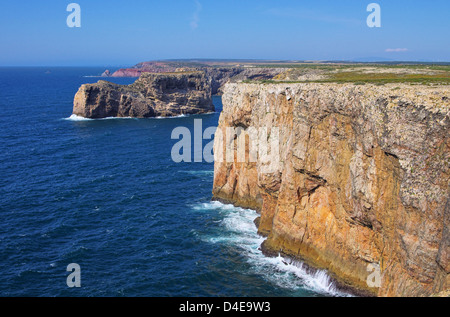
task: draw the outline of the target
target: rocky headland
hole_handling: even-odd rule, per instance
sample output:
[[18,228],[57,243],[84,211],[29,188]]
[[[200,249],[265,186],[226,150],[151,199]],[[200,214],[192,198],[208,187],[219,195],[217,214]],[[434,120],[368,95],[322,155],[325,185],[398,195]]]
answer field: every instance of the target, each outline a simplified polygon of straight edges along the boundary
[[[342,284],[365,293],[380,296],[427,296],[444,292],[450,288],[450,186],[450,87],[446,85],[414,85],[402,83],[375,84],[335,83],[232,83],[225,86],[219,128],[225,136],[226,128],[278,128],[279,164],[276,170],[266,170],[264,162],[237,161],[237,154],[231,161],[215,157],[213,194],[215,199],[258,210],[261,215],[257,222],[260,234],[268,236],[262,247],[267,254],[282,254],[297,258],[313,267],[328,270],[329,274]],[[380,284],[369,283],[370,275],[379,266]],[[215,153],[223,153],[219,147],[227,145],[215,139]],[[250,148],[247,143],[246,158]]]
[[154,61],[152,62],[143,62],[129,68],[122,68],[114,72],[110,77],[138,77],[144,73],[163,73],[183,71],[202,71],[206,73],[207,77],[211,78],[212,92],[213,95],[222,94],[222,87],[228,82],[234,82],[246,80],[268,80],[287,70],[286,68],[274,67],[266,67],[242,66],[238,65],[216,66],[201,63],[185,62],[174,62]]
[[122,68],[114,72],[111,76],[114,77],[139,77],[141,74],[146,72],[151,73],[160,73],[175,72],[178,66],[171,63],[163,62],[143,62],[135,65],[135,66],[128,68]]
[[87,118],[126,117],[167,117],[188,114],[195,114],[206,113],[214,111],[211,95],[211,81],[203,72],[195,71],[193,72],[161,73],[144,73],[131,85],[119,85],[102,80],[94,84],[85,84],[80,87],[74,98],[73,114]]
[[285,68],[281,68],[275,67],[271,68],[255,67],[203,67],[197,69],[205,72],[209,78],[210,77],[212,81],[212,93],[215,95],[222,95],[225,84],[230,83],[241,82],[247,80],[269,80],[273,78],[286,70]]
[[[267,168],[267,161],[249,161],[251,147],[247,143],[244,162],[235,143],[232,148],[232,159],[215,158],[213,194],[214,199],[260,211],[260,216],[256,223],[260,234],[267,237],[261,248],[269,255],[283,254],[300,260],[313,268],[324,269],[342,286],[349,287],[359,293],[380,296],[445,296],[450,288],[450,72],[449,66],[411,65],[404,66],[328,64],[266,65],[209,65],[149,62],[117,72],[111,76],[136,75],[140,78],[131,85],[123,86],[103,81],[81,86],[75,97],[73,113],[86,118],[174,116],[214,111],[211,94],[223,94],[223,110],[220,116],[218,131],[225,135],[228,128],[269,132],[265,137],[268,141],[276,128],[278,149],[276,168]],[[215,154],[226,153],[226,145],[237,137],[222,143],[221,138],[215,138]],[[259,140],[249,135],[246,141],[251,144]]]

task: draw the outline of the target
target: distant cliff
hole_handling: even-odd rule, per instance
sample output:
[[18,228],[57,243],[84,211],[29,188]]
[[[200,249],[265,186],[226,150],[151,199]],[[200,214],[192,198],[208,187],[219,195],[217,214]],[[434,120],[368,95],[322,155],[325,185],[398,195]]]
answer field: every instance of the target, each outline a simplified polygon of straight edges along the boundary
[[210,66],[198,63],[178,62],[143,62],[129,68],[123,68],[116,71],[110,76],[115,77],[139,77],[141,74],[149,72],[154,73],[160,73],[175,72],[181,70],[198,71],[202,71],[206,73],[207,77],[211,78],[212,94],[222,94],[222,88],[226,83],[247,80],[265,80],[270,79],[286,70],[286,68],[265,67],[238,67],[240,66],[222,67]]
[[116,71],[112,74],[112,77],[139,77],[142,73],[146,72],[155,73],[159,73],[174,72],[178,67],[171,63],[163,62],[143,62],[135,65],[135,66],[128,68],[123,68]]
[[165,117],[186,114],[208,113],[214,110],[211,97],[211,80],[202,72],[181,72],[179,73],[165,73],[159,74],[143,73],[135,83],[127,86],[119,85],[104,81],[100,81],[95,84],[85,84],[80,87],[74,98],[73,114],[88,118],[121,117],[152,117],[161,116]]
[[[426,296],[450,289],[450,188],[450,99],[448,86],[420,86],[401,84],[387,84],[383,86],[326,83],[282,84],[226,84],[223,99],[223,109],[219,122],[219,129],[225,134],[225,128],[279,128],[279,169],[267,172],[261,162],[238,162],[236,156],[230,162],[215,160],[213,198],[261,211],[258,231],[268,237],[263,246],[266,252],[276,254],[280,252],[300,259],[314,267],[327,269],[333,277],[342,283],[379,296]],[[367,282],[372,267],[380,267],[381,283],[378,287]],[[222,145],[216,138],[215,143],[216,154]]]
[[208,77],[210,77],[212,81],[212,93],[221,95],[223,92],[223,88],[225,84],[231,82],[231,83],[236,82],[247,80],[266,80],[271,79],[281,73],[287,70],[283,68],[272,68],[252,67],[248,68],[240,67],[204,67],[200,70],[204,70]]

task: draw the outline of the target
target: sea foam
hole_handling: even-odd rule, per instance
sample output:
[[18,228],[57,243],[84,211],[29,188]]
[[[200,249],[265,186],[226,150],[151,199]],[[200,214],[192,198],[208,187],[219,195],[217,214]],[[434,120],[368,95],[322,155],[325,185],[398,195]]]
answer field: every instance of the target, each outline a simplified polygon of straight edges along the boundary
[[63,120],[74,121],[85,121],[104,120],[110,120],[127,119],[136,119],[138,118],[128,117],[110,117],[94,119],[92,118],[87,118],[73,114],[71,116],[67,118],[63,118]]
[[210,211],[215,210],[224,216],[219,225],[225,229],[226,234],[220,233],[215,236],[211,235],[201,238],[209,243],[226,245],[236,248],[246,259],[251,266],[253,273],[261,275],[265,279],[273,283],[279,287],[294,290],[305,289],[330,296],[349,296],[351,295],[339,291],[333,281],[324,270],[309,270],[303,263],[289,259],[280,255],[277,257],[268,257],[264,255],[260,249],[260,245],[266,239],[257,234],[257,230],[254,224],[254,220],[258,215],[256,211],[237,207],[230,205],[214,201],[207,203],[199,204],[193,207],[194,210],[201,211]]

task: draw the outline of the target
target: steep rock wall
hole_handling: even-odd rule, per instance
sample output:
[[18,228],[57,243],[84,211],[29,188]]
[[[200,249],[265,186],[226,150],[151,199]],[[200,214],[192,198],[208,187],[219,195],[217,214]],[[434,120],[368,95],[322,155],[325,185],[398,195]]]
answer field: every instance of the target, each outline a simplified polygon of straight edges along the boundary
[[[260,210],[259,233],[269,236],[263,246],[267,252],[280,252],[298,258],[315,267],[327,269],[333,277],[343,283],[378,296],[427,296],[449,288],[450,256],[449,243],[450,201],[449,197],[450,161],[449,87],[410,86],[403,84],[389,84],[384,86],[343,84],[241,84],[226,84],[223,99],[223,110],[219,122],[219,128],[225,136],[227,127],[279,128],[279,164],[277,170],[268,172],[261,162],[237,161],[237,154],[232,161],[216,158],[213,191],[213,198]],[[370,287],[367,281],[369,264],[379,265],[381,272],[381,287]],[[225,152],[226,142],[221,143],[215,139],[215,153]]]
[[196,114],[214,111],[211,95],[211,80],[207,78],[203,72],[180,72],[178,73],[143,73],[136,82],[127,86],[119,85],[105,81],[100,81],[94,84],[85,84],[80,87],[74,98],[73,114],[88,118],[123,117],[138,117],[175,116],[183,114]]

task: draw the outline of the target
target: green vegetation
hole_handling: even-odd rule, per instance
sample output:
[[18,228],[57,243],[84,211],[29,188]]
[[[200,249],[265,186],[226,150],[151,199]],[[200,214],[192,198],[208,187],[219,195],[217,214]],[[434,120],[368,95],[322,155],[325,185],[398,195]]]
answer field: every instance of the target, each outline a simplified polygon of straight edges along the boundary
[[[277,67],[287,68],[287,70],[271,80],[257,81],[260,83],[270,84],[279,83],[305,83],[309,82],[320,83],[353,83],[356,85],[363,85],[369,83],[379,85],[383,85],[389,83],[403,83],[433,85],[446,85],[450,84],[450,65],[420,64],[402,65],[378,64],[281,64],[276,64]],[[258,65],[258,67],[275,67],[275,63],[268,65]],[[256,81],[247,80],[246,83],[253,83]]]
[[450,72],[441,73],[433,74],[414,74],[381,73],[368,73],[352,71],[353,72],[340,72],[335,74],[331,74],[329,80],[339,82],[362,82],[369,83],[367,82],[380,83],[399,82],[428,83],[434,83],[443,82],[450,83]]
[[278,63],[276,64],[258,64],[252,65],[253,67],[264,68],[284,68],[303,69],[301,68],[309,69],[332,70],[354,68],[365,68],[369,67],[386,68],[413,69],[424,69],[437,70],[450,71],[450,63],[421,63],[417,64],[411,63],[289,63]]

